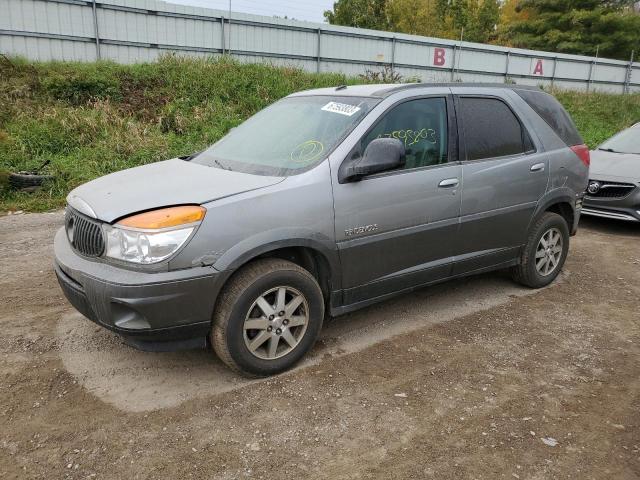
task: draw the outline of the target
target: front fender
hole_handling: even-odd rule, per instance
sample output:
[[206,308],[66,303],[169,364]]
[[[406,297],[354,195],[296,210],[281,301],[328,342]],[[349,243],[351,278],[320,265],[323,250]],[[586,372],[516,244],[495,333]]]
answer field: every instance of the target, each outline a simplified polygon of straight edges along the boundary
[[295,228],[283,228],[275,230],[264,231],[238,242],[218,258],[212,266],[216,269],[222,271],[234,271],[251,260],[263,254],[279,249],[289,247],[305,247],[316,251],[326,259],[330,269],[332,286],[337,289],[341,288],[341,281],[339,257],[335,243],[330,239],[310,230]]

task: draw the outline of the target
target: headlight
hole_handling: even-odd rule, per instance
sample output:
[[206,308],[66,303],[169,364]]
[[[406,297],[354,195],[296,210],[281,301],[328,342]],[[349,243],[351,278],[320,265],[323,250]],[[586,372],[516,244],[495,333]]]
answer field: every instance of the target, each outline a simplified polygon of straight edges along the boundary
[[131,216],[124,219],[113,225],[104,225],[106,240],[106,256],[115,259],[141,264],[150,264],[159,262],[167,258],[177,251],[189,238],[204,217],[206,211],[203,207],[195,206],[182,206],[165,208]]

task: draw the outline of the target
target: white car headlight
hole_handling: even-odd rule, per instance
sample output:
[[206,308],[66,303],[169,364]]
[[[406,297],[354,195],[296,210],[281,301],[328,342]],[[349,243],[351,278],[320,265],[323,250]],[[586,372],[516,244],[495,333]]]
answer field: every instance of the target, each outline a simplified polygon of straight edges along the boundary
[[170,207],[128,217],[113,225],[104,225],[106,241],[105,255],[110,258],[140,264],[150,264],[159,262],[168,258],[184,245],[204,217],[206,210],[198,206],[183,206],[179,207]]

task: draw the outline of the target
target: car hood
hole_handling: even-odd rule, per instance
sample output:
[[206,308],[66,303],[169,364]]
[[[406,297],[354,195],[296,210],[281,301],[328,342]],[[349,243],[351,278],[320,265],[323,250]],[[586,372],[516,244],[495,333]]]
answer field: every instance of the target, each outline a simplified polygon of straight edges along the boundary
[[590,168],[590,176],[593,178],[598,175],[634,181],[640,180],[640,155],[636,154],[626,154],[616,153],[599,150],[595,150],[590,152],[591,163]]
[[116,172],[99,178],[77,187],[67,197],[68,204],[81,212],[107,222],[112,222],[130,214],[162,207],[189,204],[202,204],[233,195],[269,186],[280,182],[285,178],[254,175],[215,168],[177,159],[172,159]]

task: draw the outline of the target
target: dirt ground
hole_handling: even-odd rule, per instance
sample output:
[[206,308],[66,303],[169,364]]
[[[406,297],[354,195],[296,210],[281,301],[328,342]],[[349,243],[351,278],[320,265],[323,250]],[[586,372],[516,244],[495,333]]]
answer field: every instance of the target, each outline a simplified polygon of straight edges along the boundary
[[640,479],[640,226],[585,219],[572,247],[563,275],[549,288],[534,292],[514,285],[502,272],[428,288],[329,322],[309,360],[291,372],[268,380],[246,381],[223,368],[211,352],[142,353],[125,346],[115,335],[101,330],[74,312],[61,295],[51,267],[53,233],[63,221],[60,213],[0,217],[0,479],[35,478],[379,479]]

